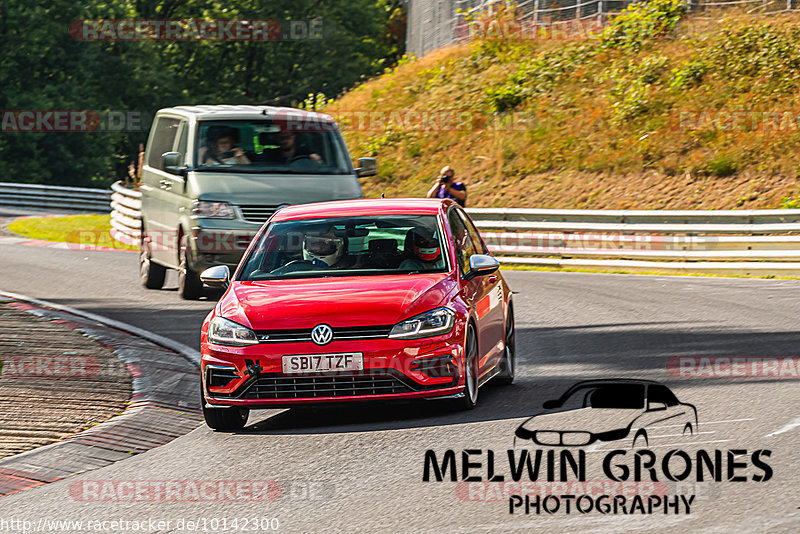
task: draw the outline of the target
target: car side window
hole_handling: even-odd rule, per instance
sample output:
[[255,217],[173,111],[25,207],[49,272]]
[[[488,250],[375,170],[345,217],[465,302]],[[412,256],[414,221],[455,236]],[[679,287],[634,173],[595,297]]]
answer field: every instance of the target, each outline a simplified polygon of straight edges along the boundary
[[448,215],[448,220],[455,244],[457,259],[462,275],[469,270],[469,259],[472,255],[477,253],[477,249],[463,220],[456,211],[456,209],[451,209]]
[[477,253],[483,254],[487,254],[488,252],[483,244],[478,231],[471,220],[461,208],[454,208],[454,211],[457,211],[459,216],[462,220],[464,225],[467,229],[471,239],[474,244]]
[[148,153],[147,164],[151,167],[164,171],[162,155],[173,150],[175,140],[179,124],[179,119],[164,117],[158,117],[151,144],[148,148]]
[[674,406],[680,403],[672,392],[667,387],[660,385],[651,385],[648,389],[648,402],[657,402],[666,404],[668,406]]

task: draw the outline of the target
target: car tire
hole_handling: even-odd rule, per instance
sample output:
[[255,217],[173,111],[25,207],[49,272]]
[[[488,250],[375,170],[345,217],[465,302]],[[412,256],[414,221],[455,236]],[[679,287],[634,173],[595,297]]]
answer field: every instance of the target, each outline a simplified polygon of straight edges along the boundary
[[207,408],[204,395],[201,389],[201,401],[203,416],[208,427],[215,431],[233,431],[242,429],[246,425],[249,415],[249,409],[233,407],[231,408]]
[[188,258],[189,248],[187,236],[183,235],[180,242],[179,261],[179,276],[178,291],[181,297],[185,300],[196,300],[203,294],[203,287],[199,275],[189,267]]
[[504,356],[500,363],[500,371],[495,380],[496,385],[510,385],[514,382],[516,367],[515,334],[515,325],[514,321],[513,308],[509,307],[508,317],[506,321],[505,336],[505,345]]
[[152,262],[149,244],[143,240],[140,244],[140,256],[139,260],[141,284],[148,289],[161,289],[164,285],[166,273],[166,267]]
[[[645,430],[639,430],[635,435],[632,444],[632,449],[642,448],[646,448],[649,444],[647,434]],[[644,445],[641,444],[643,440]]]
[[457,407],[462,410],[470,410],[474,408],[477,403],[479,384],[478,349],[475,331],[472,325],[468,325],[464,351],[465,377],[465,384],[463,396],[457,399]]

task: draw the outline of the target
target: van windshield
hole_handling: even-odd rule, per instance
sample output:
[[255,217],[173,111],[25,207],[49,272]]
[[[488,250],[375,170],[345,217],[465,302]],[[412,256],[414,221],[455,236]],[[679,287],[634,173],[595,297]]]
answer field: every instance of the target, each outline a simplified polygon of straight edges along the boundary
[[290,122],[267,119],[254,120],[227,120],[203,121],[199,123],[196,153],[195,170],[221,172],[323,174],[348,174],[352,171],[338,131],[331,126],[327,129],[317,128],[312,130],[292,128]]

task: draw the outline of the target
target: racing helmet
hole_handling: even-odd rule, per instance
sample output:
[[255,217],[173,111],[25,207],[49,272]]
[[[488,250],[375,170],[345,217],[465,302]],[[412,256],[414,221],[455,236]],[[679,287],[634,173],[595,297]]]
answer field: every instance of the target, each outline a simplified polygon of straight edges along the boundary
[[412,230],[412,245],[414,253],[419,259],[428,262],[432,262],[438,260],[441,254],[439,241],[436,233],[426,228],[419,227]]
[[319,261],[324,262],[327,266],[331,266],[337,263],[344,254],[345,250],[345,242],[344,237],[339,237],[330,233],[322,235],[305,235],[303,239],[303,259],[311,261]]

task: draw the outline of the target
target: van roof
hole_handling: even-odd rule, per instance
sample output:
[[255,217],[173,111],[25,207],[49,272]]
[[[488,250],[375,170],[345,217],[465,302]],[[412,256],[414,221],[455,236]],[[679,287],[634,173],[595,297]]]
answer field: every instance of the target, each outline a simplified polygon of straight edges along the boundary
[[240,105],[197,105],[195,106],[179,106],[161,109],[158,113],[168,113],[181,115],[187,117],[192,117],[198,120],[211,119],[252,118],[256,116],[277,117],[283,116],[288,117],[312,117],[325,120],[334,120],[327,114],[286,107]]

